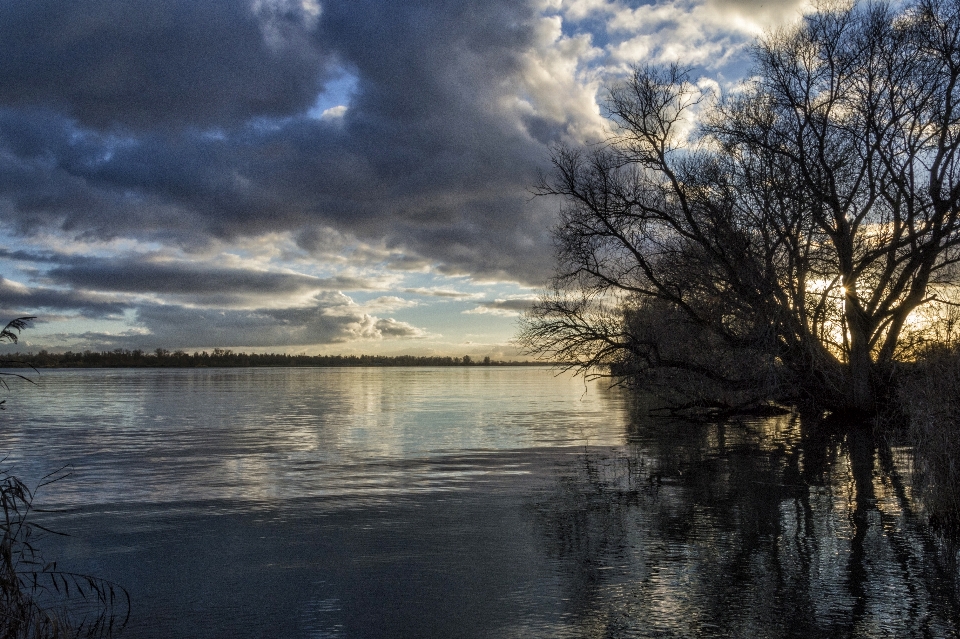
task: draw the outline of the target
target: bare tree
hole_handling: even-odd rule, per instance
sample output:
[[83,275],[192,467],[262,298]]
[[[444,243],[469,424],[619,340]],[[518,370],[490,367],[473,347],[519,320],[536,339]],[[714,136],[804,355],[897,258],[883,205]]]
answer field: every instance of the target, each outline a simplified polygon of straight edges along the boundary
[[[627,370],[667,368],[734,386],[774,376],[777,383],[756,386],[768,394],[789,388],[836,408],[873,412],[896,365],[923,336],[923,327],[911,321],[924,306],[943,304],[960,251],[960,1],[923,0],[899,11],[877,3],[822,7],[793,27],[769,35],[755,44],[753,77],[735,96],[709,105],[681,68],[636,68],[629,80],[609,91],[608,108],[617,132],[606,144],[592,149],[556,148],[553,174],[538,185],[540,194],[561,196],[563,204],[556,234],[559,264],[553,288],[527,317],[519,339],[531,350],[586,368],[612,365]],[[662,357],[670,335],[656,339],[632,329],[652,309],[671,313],[675,336],[700,332],[714,349],[674,358]],[[750,364],[752,371],[729,367],[730,357]]]

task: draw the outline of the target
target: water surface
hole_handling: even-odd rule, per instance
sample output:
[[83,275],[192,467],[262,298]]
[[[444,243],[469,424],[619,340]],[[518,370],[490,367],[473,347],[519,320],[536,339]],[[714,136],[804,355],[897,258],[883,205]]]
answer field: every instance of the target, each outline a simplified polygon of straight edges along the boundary
[[228,369],[43,371],[38,387],[18,386],[8,396],[0,443],[16,473],[34,479],[66,463],[73,475],[41,490],[39,502],[56,510],[41,521],[72,536],[45,538],[42,549],[69,567],[103,576],[126,586],[134,601],[126,637],[815,637],[958,636],[957,556],[927,532],[910,494],[908,450],[876,444],[865,432],[827,437],[792,417],[702,426],[651,418],[625,393],[539,368]]

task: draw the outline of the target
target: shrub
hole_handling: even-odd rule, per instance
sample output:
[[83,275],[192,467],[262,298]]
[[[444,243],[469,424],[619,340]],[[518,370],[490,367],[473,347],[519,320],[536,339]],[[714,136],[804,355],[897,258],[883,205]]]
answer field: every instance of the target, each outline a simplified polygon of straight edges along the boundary
[[897,390],[898,401],[908,419],[910,437],[914,446],[914,482],[915,490],[934,524],[947,531],[960,532],[960,392],[960,347],[949,347],[929,350],[905,372]]

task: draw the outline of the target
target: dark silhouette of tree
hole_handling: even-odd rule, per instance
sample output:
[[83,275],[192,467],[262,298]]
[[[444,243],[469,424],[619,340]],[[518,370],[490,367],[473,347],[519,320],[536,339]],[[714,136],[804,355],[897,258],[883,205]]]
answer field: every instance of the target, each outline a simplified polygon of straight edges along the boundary
[[537,192],[562,197],[561,221],[555,232],[559,265],[552,288],[526,318],[519,339],[528,349],[588,371],[613,365],[613,372],[673,382],[679,377],[705,388],[702,401],[746,403],[763,398],[813,398],[831,408],[874,412],[898,363],[908,358],[928,336],[912,321],[918,310],[945,306],[960,254],[960,4],[955,0],[923,0],[898,10],[882,3],[822,6],[793,27],[766,36],[755,45],[753,77],[730,97],[713,102],[680,67],[642,67],[608,93],[607,109],[617,129],[609,141],[595,148],[556,147],[551,175],[542,179]]

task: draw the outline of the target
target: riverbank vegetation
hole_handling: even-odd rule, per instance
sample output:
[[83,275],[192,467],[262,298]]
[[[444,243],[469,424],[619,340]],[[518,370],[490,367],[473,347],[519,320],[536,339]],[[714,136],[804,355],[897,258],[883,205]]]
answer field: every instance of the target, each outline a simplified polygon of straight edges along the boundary
[[934,523],[960,534],[960,435],[960,344],[946,348],[931,349],[902,375],[897,390],[898,404],[908,419],[909,439],[914,448],[914,486]]
[[[111,637],[124,627],[129,617],[130,603],[129,594],[121,587],[99,577],[62,570],[55,561],[47,561],[38,546],[42,535],[58,534],[35,522],[32,514],[38,512],[34,505],[35,492],[7,469],[0,469],[0,637],[7,639],[37,639],[102,638]],[[0,332],[0,342],[17,342],[19,333],[34,317],[23,317],[9,321]],[[38,489],[69,476],[62,468],[41,479]],[[15,373],[0,374],[26,380],[23,375]],[[0,385],[7,389],[6,379],[0,376]]]
[[[37,545],[41,534],[55,534],[32,520],[34,493],[17,477],[4,470],[0,474],[0,636],[10,639],[35,639],[100,638],[111,637],[124,627],[129,616],[130,605],[129,596],[124,589],[106,580],[60,569],[56,561],[46,561]],[[65,478],[65,474],[56,473],[43,479],[41,486]]]
[[15,368],[27,367],[38,368],[117,368],[140,367],[290,367],[449,366],[508,366],[543,365],[541,361],[508,361],[494,360],[489,357],[475,359],[467,355],[462,357],[401,355],[397,356],[363,355],[327,355],[243,353],[225,349],[215,348],[211,352],[203,351],[190,354],[181,350],[157,349],[153,352],[120,349],[98,352],[93,351],[54,353],[46,351],[10,354],[0,361],[0,367]]

